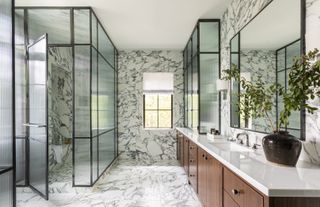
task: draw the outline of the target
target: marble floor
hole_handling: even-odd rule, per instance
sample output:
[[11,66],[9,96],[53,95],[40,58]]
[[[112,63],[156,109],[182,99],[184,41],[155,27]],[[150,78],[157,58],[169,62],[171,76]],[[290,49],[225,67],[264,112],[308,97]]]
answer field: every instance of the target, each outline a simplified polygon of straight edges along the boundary
[[93,188],[72,188],[71,182],[55,182],[50,185],[50,200],[46,201],[35,194],[28,188],[18,188],[17,193],[17,207],[54,207],[58,206],[75,207],[202,207],[193,189],[188,185],[187,176],[176,160],[166,161],[149,162],[133,160],[117,160],[113,165],[100,179]]

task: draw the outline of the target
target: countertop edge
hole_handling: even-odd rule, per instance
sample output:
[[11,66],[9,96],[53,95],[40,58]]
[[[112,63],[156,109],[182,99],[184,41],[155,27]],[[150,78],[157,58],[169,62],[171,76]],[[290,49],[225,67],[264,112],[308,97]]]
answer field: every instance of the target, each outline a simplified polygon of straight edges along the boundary
[[[266,196],[271,197],[319,197],[320,189],[318,190],[311,190],[313,189],[307,190],[285,189],[271,189],[262,184],[247,174],[236,167],[219,155],[213,152],[205,146],[193,138],[189,135],[184,133],[182,130],[186,128],[174,128],[178,131],[187,137],[204,150],[220,162],[238,176],[258,190]],[[197,133],[192,132],[195,134]]]

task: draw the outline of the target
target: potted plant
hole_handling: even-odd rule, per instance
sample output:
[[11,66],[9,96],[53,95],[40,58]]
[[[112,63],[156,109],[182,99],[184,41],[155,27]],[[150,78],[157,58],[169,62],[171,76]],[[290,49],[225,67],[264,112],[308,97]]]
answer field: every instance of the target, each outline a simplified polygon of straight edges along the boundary
[[[239,98],[238,107],[239,115],[248,118],[264,118],[269,125],[273,133],[264,137],[262,141],[263,147],[267,160],[280,164],[292,166],[295,166],[301,153],[302,145],[299,139],[291,135],[286,131],[282,130],[289,124],[289,118],[293,111],[299,111],[303,110],[312,113],[318,109],[308,104],[308,100],[312,100],[320,96],[320,60],[315,61],[317,54],[319,57],[319,51],[316,49],[295,59],[289,75],[288,87],[286,91],[280,84],[268,84],[260,77],[254,82],[249,81],[242,77],[238,69],[234,66],[229,70],[224,70],[224,80],[229,80],[233,79],[239,82],[241,89],[242,87],[241,93],[238,94]],[[272,110],[275,94],[283,97],[283,109],[280,113],[279,120],[277,126],[272,120],[270,114]]]

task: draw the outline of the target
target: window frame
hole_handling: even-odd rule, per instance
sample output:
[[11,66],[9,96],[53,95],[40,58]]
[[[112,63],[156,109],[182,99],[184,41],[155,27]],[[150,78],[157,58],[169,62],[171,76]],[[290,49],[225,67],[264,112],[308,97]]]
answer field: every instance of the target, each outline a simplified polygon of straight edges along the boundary
[[[157,108],[155,109],[146,109],[145,106],[145,97],[147,94],[143,94],[143,125],[144,129],[152,130],[153,129],[173,129],[173,94],[170,94],[171,98],[171,108],[169,109],[160,109],[159,106],[159,98],[162,94],[163,95],[167,93],[156,93],[152,94],[149,94],[150,95],[156,95],[157,97]],[[170,111],[171,113],[171,126],[169,127],[159,127],[159,112],[161,112],[162,111]],[[146,127],[145,123],[146,121],[145,117],[146,113],[146,111],[156,111],[157,113],[157,127]]]

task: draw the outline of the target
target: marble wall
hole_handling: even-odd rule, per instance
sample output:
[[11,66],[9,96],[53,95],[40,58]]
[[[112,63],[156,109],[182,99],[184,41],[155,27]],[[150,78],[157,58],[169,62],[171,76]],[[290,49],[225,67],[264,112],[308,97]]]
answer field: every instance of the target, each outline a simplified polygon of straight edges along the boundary
[[[271,50],[261,49],[257,50],[244,49],[240,51],[240,57],[241,63],[240,67],[241,73],[250,73],[250,81],[257,81],[258,77],[261,77],[262,81],[267,83],[272,84],[276,82],[276,58],[275,51]],[[264,118],[257,118],[253,119],[250,119],[249,124],[249,128],[257,131],[268,132],[271,130],[271,124],[267,123]],[[276,103],[274,103],[274,107],[270,114],[270,117],[274,117],[273,121],[276,125]],[[273,82],[269,80],[275,80]],[[274,98],[276,99],[276,95]]]
[[72,125],[72,70],[73,66],[72,49],[71,47],[49,47],[48,74],[48,102],[49,126],[48,130],[49,134],[49,168],[52,169],[58,164],[62,164],[69,153],[71,153]]
[[130,158],[158,160],[163,159],[176,159],[176,141],[174,129],[168,130],[144,130],[143,125],[143,72],[170,72],[174,73],[173,116],[173,127],[183,126],[184,119],[183,90],[183,70],[182,61],[183,59],[182,52],[176,51],[119,51],[119,58],[118,83],[119,96],[118,94],[119,138],[119,153],[121,153],[121,157]]
[[[246,24],[266,5],[272,0],[233,0],[221,18],[221,71],[230,68],[229,62],[230,58],[230,53],[229,42],[232,37]],[[302,152],[301,159],[309,161],[320,165],[320,112],[317,112],[313,115],[307,114],[307,139],[304,143],[304,151]],[[307,50],[310,50],[316,47],[320,49],[320,0],[307,0],[306,25],[307,29],[306,40]],[[226,135],[234,135],[239,132],[244,131],[230,128],[230,122],[229,99],[222,101],[221,106],[222,114],[221,112],[222,133]],[[264,134],[252,132],[248,132],[251,138],[250,142],[260,142]],[[318,99],[313,104],[320,106]]]

